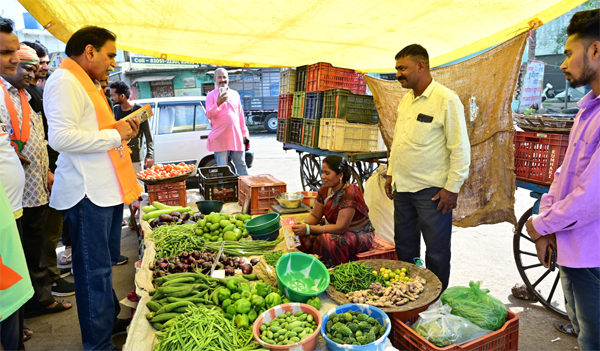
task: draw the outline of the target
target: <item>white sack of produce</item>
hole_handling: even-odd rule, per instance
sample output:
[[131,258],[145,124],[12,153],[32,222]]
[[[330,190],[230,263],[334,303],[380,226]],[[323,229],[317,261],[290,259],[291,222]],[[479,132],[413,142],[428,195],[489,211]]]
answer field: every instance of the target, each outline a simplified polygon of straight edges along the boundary
[[375,235],[387,241],[394,244],[394,208],[393,201],[388,198],[385,192],[385,186],[387,169],[387,165],[380,165],[370,178],[367,181],[364,188],[364,198],[369,210],[369,217],[375,229]]
[[439,299],[424,312],[420,313],[417,321],[413,324],[412,329],[437,347],[445,347],[454,344],[460,345],[479,338],[493,332],[479,327],[465,318],[451,314],[452,308],[448,305],[443,305]]

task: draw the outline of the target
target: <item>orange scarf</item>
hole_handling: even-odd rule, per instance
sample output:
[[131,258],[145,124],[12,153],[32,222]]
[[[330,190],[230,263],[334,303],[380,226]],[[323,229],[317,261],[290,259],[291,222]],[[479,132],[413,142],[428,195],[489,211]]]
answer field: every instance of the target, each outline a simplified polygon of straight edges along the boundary
[[[114,129],[116,121],[109,108],[107,100],[100,93],[93,82],[85,71],[73,60],[66,57],[58,68],[67,70],[73,74],[83,86],[94,105],[98,122],[99,130]],[[125,204],[130,204],[137,199],[143,190],[137,181],[130,155],[131,152],[127,145],[123,145],[123,153],[116,149],[112,149],[108,151],[115,169],[121,188],[122,199]]]
[[20,95],[23,119],[22,125],[20,124],[14,104],[2,80],[0,78],[0,85],[4,91],[4,95],[5,103],[11,119],[11,125],[13,132],[10,137],[11,139],[11,144],[17,152],[22,152],[22,151],[30,136],[30,121],[31,107],[23,89],[18,89]]

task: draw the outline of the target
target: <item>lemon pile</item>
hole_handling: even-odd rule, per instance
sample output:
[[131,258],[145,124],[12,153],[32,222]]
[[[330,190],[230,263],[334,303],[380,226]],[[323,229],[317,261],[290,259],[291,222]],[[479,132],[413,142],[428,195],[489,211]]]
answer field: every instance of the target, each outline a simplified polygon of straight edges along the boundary
[[381,267],[379,272],[375,270],[373,272],[374,275],[378,275],[382,276],[388,286],[394,282],[402,281],[407,282],[411,282],[415,279],[409,277],[409,272],[408,268],[404,267],[400,269],[393,271],[390,269],[385,267]]

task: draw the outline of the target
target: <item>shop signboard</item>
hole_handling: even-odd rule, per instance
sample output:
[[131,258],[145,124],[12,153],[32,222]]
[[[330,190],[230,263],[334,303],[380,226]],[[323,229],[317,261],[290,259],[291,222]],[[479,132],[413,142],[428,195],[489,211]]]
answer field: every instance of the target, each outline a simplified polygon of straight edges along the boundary
[[541,95],[543,90],[544,72],[544,62],[538,61],[530,61],[527,65],[527,69],[524,77],[521,96],[520,110],[522,111],[529,108],[533,108],[537,109],[541,108]]

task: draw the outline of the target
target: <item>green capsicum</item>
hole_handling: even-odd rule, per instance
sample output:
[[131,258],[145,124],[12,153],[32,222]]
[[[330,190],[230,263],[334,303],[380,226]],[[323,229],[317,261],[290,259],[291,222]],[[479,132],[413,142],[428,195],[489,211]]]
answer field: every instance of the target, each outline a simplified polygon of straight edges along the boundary
[[231,315],[232,316],[236,315],[236,310],[233,304],[232,304],[228,306],[226,310],[226,313]]
[[271,292],[271,287],[269,284],[262,282],[257,282],[255,285],[257,291],[257,295],[258,295],[264,298],[265,297]]
[[249,312],[251,308],[251,302],[245,299],[240,299],[236,301],[235,301],[234,305],[236,313],[241,314],[245,314]]
[[238,291],[238,284],[239,284],[237,280],[231,280],[227,282],[226,286],[230,291],[234,293]]
[[286,298],[285,298],[282,299],[282,304],[287,304],[292,302],[288,299]]
[[249,291],[242,291],[241,293],[241,297],[242,299],[251,300],[252,296],[251,292]]
[[314,298],[309,299],[306,303],[311,306],[318,310],[320,310],[322,304],[320,299],[318,297],[314,297]]
[[230,300],[236,301],[240,299],[241,299],[241,294],[239,293],[236,293],[232,294],[230,298],[232,299]]
[[234,317],[234,321],[237,327],[240,328],[248,328],[249,326],[249,319],[247,315],[245,314],[239,314]]
[[251,309],[247,315],[250,323],[254,323],[258,316],[257,312],[253,309],[252,310]]
[[233,304],[233,301],[231,299],[227,299],[223,301],[222,305],[222,309],[225,311],[228,309],[226,308]]
[[280,296],[276,293],[271,293],[265,297],[265,301],[267,308],[271,308],[275,306],[280,305],[282,302],[282,300]]
[[264,298],[258,295],[253,295],[251,299],[251,303],[253,307],[257,308],[261,309],[260,308],[264,307],[265,303]]
[[231,292],[229,289],[225,288],[219,290],[218,295],[219,301],[224,301],[230,298],[231,296]]
[[237,291],[241,292],[244,291],[251,291],[251,287],[250,286],[247,282],[239,282],[238,284]]

